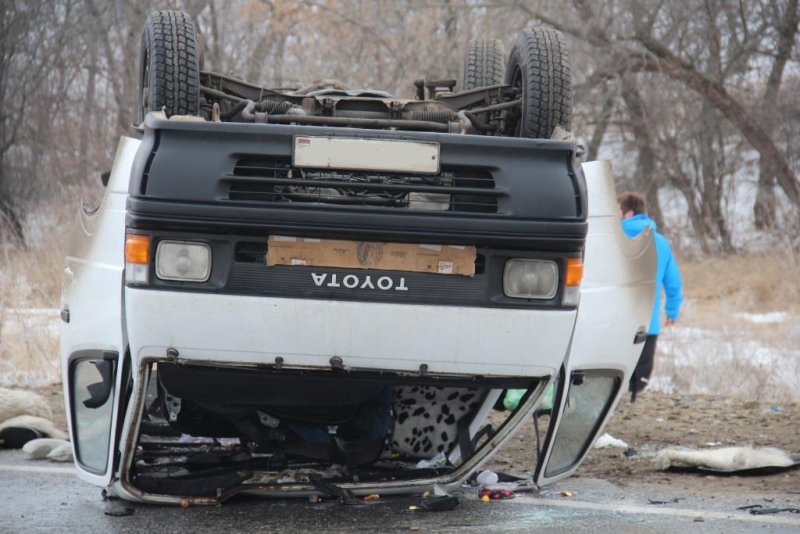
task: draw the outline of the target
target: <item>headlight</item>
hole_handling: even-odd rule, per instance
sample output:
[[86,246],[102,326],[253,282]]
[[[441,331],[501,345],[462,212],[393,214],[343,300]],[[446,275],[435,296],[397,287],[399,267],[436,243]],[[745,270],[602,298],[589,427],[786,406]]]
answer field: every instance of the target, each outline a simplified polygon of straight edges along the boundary
[[558,267],[554,261],[521,259],[514,259],[506,261],[503,279],[503,287],[505,295],[509,297],[533,299],[552,299],[556,294],[559,282]]
[[156,273],[159,279],[180,281],[203,282],[209,279],[211,269],[211,250],[209,245],[204,243],[177,241],[160,241],[156,253]]

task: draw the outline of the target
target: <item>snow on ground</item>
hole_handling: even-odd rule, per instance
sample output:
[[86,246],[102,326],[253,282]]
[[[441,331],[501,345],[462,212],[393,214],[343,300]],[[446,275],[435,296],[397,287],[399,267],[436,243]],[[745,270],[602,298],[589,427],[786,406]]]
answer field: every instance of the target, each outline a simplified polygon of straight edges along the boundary
[[771,313],[760,314],[742,313],[738,313],[736,316],[753,323],[759,324],[782,323],[786,321],[788,316],[787,312],[773,312]]
[[[776,347],[768,344],[769,339],[756,340],[751,333],[732,326],[717,330],[676,326],[663,329],[658,339],[655,370],[649,386],[654,389],[668,393],[714,394],[756,400],[783,402],[800,402],[800,350],[796,346]],[[765,314],[744,318],[759,323],[788,321],[786,314]]]

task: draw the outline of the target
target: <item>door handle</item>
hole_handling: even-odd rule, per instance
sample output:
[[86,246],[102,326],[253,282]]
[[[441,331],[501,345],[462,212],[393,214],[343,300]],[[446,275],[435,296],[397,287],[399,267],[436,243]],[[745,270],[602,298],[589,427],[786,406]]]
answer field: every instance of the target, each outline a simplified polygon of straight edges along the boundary
[[647,331],[643,328],[645,327],[641,327],[635,334],[633,343],[636,344],[640,344],[646,341],[646,340],[648,336]]

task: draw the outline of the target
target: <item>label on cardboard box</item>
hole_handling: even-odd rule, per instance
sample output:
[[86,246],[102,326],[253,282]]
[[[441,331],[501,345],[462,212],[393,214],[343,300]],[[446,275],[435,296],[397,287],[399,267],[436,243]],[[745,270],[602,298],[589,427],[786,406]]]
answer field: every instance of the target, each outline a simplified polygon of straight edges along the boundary
[[438,268],[437,272],[441,274],[452,274],[454,267],[453,262],[449,261],[440,260],[438,263]]
[[475,272],[476,248],[472,246],[446,246],[427,244],[384,243],[374,242],[302,238],[274,235],[269,237],[266,261],[269,267],[277,265],[291,265],[418,272],[426,272],[450,275],[474,276]]

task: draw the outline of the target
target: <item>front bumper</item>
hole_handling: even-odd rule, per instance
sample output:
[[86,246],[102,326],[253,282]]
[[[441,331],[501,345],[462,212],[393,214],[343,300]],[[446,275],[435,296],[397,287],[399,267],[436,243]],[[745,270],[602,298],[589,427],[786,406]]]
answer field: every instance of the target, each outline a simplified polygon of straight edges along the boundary
[[417,373],[424,364],[429,374],[507,377],[533,377],[552,376],[565,360],[575,321],[577,310],[521,310],[256,297],[128,288],[124,289],[128,339],[135,369],[142,358],[164,358],[169,348],[177,350],[179,360],[261,365],[274,365],[279,357],[286,368],[329,369],[334,356],[340,358],[342,366],[356,370],[381,370]]

